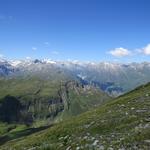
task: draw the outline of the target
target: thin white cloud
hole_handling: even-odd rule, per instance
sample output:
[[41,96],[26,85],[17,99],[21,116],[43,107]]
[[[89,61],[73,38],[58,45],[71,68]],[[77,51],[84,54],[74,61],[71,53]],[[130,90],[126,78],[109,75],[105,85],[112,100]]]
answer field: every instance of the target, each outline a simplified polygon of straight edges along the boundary
[[0,14],[0,20],[3,21],[11,21],[13,18],[14,17],[10,15],[10,16]]
[[57,51],[52,51],[52,54],[57,55],[59,55],[59,52]]
[[4,15],[0,15],[0,20],[4,20],[5,18],[5,16]]
[[48,42],[44,42],[44,45],[49,46],[50,43]]
[[27,55],[26,59],[29,60],[32,58],[28,56]]
[[149,44],[140,51],[144,52],[142,53],[146,55],[150,55],[150,44]]
[[120,57],[129,56],[131,53],[132,52],[127,49],[121,47],[119,48],[115,48],[115,49],[108,52],[110,54],[116,57]]
[[0,54],[0,58],[4,58],[4,55],[2,54]]
[[37,50],[37,48],[36,47],[32,47],[32,50]]
[[143,53],[142,49],[136,49],[135,48],[134,53],[138,55],[139,53]]
[[140,48],[134,49],[131,51],[127,49],[121,47],[119,48],[115,48],[115,49],[108,52],[108,54],[110,54],[116,57],[122,57],[132,55],[133,56],[137,56],[142,54],[146,56],[150,56],[150,43],[148,44],[143,48]]
[[13,18],[13,16],[8,16],[8,17],[11,21]]

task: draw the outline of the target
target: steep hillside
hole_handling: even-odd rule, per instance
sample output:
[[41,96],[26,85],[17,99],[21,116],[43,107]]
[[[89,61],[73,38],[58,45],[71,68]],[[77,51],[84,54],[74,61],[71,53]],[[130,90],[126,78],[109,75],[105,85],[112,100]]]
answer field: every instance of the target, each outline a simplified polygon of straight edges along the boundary
[[82,85],[76,81],[68,80],[62,80],[64,81],[58,80],[46,80],[35,77],[31,77],[33,78],[0,79],[0,121],[10,123],[25,123],[26,125],[41,124],[45,124],[43,125],[49,124],[55,121],[59,121],[72,116],[77,115],[105,102],[110,99],[106,94],[98,89],[88,85]]
[[13,150],[18,149],[16,150],[30,149],[43,150],[43,149],[47,150],[51,149],[66,150],[101,150],[107,149],[108,150],[149,150],[150,146],[150,84],[148,84],[138,88],[133,91],[121,96],[114,100],[98,108],[91,111],[85,113],[75,118],[68,120],[49,128],[26,137],[24,137],[8,142],[1,146],[1,150],[7,150],[11,148]]

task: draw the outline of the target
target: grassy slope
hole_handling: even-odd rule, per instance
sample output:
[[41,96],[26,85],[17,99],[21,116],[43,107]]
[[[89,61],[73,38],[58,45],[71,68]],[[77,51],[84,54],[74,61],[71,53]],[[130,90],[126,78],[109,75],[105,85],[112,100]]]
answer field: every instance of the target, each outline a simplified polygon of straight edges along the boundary
[[[16,97],[20,100],[21,103],[26,103],[29,101],[34,103],[35,100],[40,103],[46,103],[50,100],[54,101],[55,100],[60,99],[58,92],[60,89],[61,81],[59,80],[45,80],[35,77],[29,78],[4,79],[0,79],[0,102],[5,96],[10,95]],[[68,100],[66,98],[66,103],[70,99],[69,110],[64,110],[63,115],[60,114],[61,118],[69,117],[70,116],[79,114],[110,99],[110,97],[106,94],[98,89],[92,88],[88,89],[90,90],[86,90],[80,86],[81,87],[76,87],[75,86],[76,90],[71,88],[68,89],[69,95],[67,96],[69,96]],[[61,87],[63,92],[66,90],[64,85]],[[62,93],[62,95],[64,94],[66,93]]]
[[133,91],[122,96],[94,110],[90,111],[70,120],[61,123],[54,126],[50,128],[22,138],[12,141],[6,143],[2,146],[0,148],[6,150],[10,148],[19,150],[23,149],[27,149],[31,148],[39,150],[57,149],[63,150],[64,149],[70,150],[81,149],[85,150],[92,149],[94,150],[99,149],[112,149],[110,148],[119,149],[143,149],[148,150],[150,146],[150,84],[146,85],[138,88]]
[[1,79],[0,82],[0,98],[2,98],[7,95],[16,96],[21,96],[27,99],[28,99],[29,96],[30,98],[35,95],[37,96],[36,92],[37,93],[39,90],[38,96],[41,97],[45,97],[51,95],[55,96],[57,94],[57,90],[59,86],[58,82],[56,81],[45,81],[41,79],[34,77],[36,78],[32,77],[34,78],[28,78],[24,79],[20,78],[14,79]]
[[[58,95],[58,91],[60,88],[60,81],[54,80],[45,80],[35,77],[30,78],[2,79],[0,79],[0,101],[1,103],[4,96],[9,95],[16,97],[20,100],[21,103],[27,103],[28,105],[28,101],[32,102],[36,99],[42,103],[43,103],[44,111],[39,110],[35,110],[35,113],[44,116],[44,114],[48,114],[47,104],[46,102],[50,99],[54,100],[60,97]],[[104,93],[99,90],[93,89],[94,90],[89,89],[85,93],[83,89],[78,88],[79,93],[78,93],[71,89],[69,89],[69,98],[70,100],[69,109],[66,109],[58,114],[54,119],[56,119],[53,121],[59,121],[79,114],[100,104],[104,101],[109,99],[109,97]],[[45,125],[47,125],[50,121],[44,118],[40,118],[35,120],[30,128],[24,125],[15,123],[9,124],[0,121],[0,144],[4,142],[24,135],[33,133],[32,127],[37,127]],[[32,113],[32,110],[28,110],[31,111]],[[101,99],[98,98],[101,97]],[[31,132],[28,131],[30,130]]]

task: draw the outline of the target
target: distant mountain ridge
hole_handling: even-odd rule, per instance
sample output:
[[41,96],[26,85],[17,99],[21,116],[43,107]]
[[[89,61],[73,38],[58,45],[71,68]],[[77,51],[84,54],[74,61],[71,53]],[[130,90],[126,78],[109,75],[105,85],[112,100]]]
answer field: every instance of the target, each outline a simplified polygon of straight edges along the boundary
[[102,62],[97,63],[93,62],[89,62],[69,61],[55,61],[47,59],[40,60],[38,59],[33,60],[27,59],[25,60],[1,60],[0,63],[0,76],[3,77],[9,78],[21,76],[36,76],[41,77],[47,79],[53,79],[62,78],[62,80],[69,77],[69,78],[73,79],[78,80],[84,84],[90,84],[100,88],[111,95],[119,95],[133,89],[138,86],[142,84],[146,83],[150,81],[150,62],[136,63],[132,63],[124,64],[120,63]]

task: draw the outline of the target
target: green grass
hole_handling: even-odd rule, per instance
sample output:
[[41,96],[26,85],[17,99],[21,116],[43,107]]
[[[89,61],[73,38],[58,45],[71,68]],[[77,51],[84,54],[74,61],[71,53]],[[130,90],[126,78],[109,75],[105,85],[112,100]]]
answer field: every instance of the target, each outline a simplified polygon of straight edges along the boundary
[[10,141],[6,143],[0,147],[3,150],[7,150],[11,148],[13,150],[18,150],[34,148],[37,150],[63,150],[70,149],[74,150],[78,149],[85,150],[109,149],[111,148],[115,149],[127,149],[132,150],[136,149],[149,150],[150,146],[150,84],[136,88],[135,90],[117,98],[112,101],[107,103],[100,107],[92,110],[81,115],[54,125],[54,126],[42,131],[33,134],[28,136],[25,136],[16,140]]
[[[3,143],[13,139],[17,139],[26,135],[32,134],[32,129],[30,133],[27,129],[34,128],[38,129],[40,127],[50,125],[54,122],[57,122],[71,118],[95,107],[111,99],[106,94],[99,90],[94,88],[85,89],[80,86],[82,85],[76,86],[77,82],[69,82],[68,89],[68,97],[66,94],[66,90],[65,85],[67,81],[65,81],[62,83],[59,81],[53,80],[45,80],[35,77],[26,78],[0,79],[0,109],[6,111],[4,112],[0,111],[0,115],[4,115],[10,116],[12,115],[10,124],[2,122],[0,124],[0,141]],[[15,115],[14,111],[9,108],[18,108],[16,107],[9,107],[13,104],[14,106],[16,103],[24,106],[25,110],[21,110],[23,116],[18,118],[22,118],[27,115],[32,113],[34,119],[30,127],[23,125],[24,122],[22,120],[17,122],[12,120]],[[49,106],[49,100],[56,101],[60,99],[60,94],[59,96],[58,92],[61,88],[62,96],[64,93],[63,102],[61,103],[55,103]],[[10,99],[7,98],[7,103],[4,103],[8,94]],[[14,103],[9,104],[10,101],[14,101]],[[4,105],[5,109],[1,109]],[[63,109],[60,112],[59,109]],[[6,110],[7,105],[8,108]],[[21,111],[19,110],[17,113]],[[57,112],[55,112],[58,111],[58,115]]]
[[51,95],[53,96],[57,95],[57,92],[59,85],[58,81],[52,82],[48,80],[44,80],[34,77],[30,78],[28,78],[22,79],[23,78],[9,79],[0,79],[0,86],[1,84],[0,91],[0,98],[2,98],[7,95],[16,96],[24,97],[21,99],[25,101],[31,99],[32,97],[34,98],[35,96],[42,97],[47,97]]
[[6,126],[5,128],[1,126],[0,127],[1,131],[2,130],[6,128],[8,129],[4,131],[6,132],[5,133],[3,132],[0,136],[0,145],[2,145],[11,140],[16,140],[14,139],[18,140],[16,139],[27,136],[40,131],[43,130],[47,129],[47,128],[51,126],[49,125],[50,126],[46,126],[35,128],[34,128],[21,124],[14,124],[8,125],[10,124],[5,124]]

